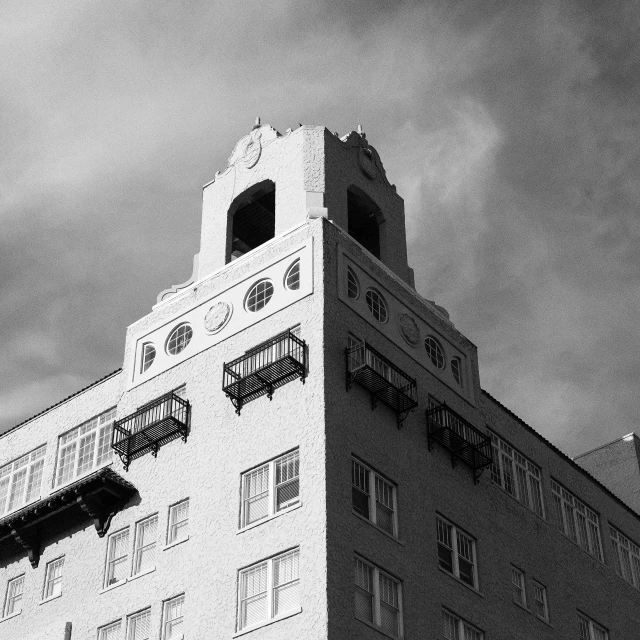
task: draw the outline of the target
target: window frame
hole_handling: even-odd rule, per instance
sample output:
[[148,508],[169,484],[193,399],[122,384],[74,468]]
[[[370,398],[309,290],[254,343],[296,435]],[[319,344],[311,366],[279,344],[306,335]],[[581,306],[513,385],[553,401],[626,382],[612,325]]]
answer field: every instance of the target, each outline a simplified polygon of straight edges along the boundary
[[109,640],[107,633],[111,630],[117,627],[117,640],[120,640],[121,636],[122,628],[122,621],[123,620],[119,619],[98,628],[98,640]]
[[[132,559],[131,577],[145,574],[154,571],[156,567],[158,544],[158,532],[159,518],[157,513],[148,516],[136,522],[133,546]],[[155,527],[155,536],[152,542],[140,545],[140,541],[144,542],[144,536],[140,536],[142,528],[148,525],[151,522]],[[154,565],[143,570],[140,569],[142,562],[143,553],[151,549],[153,551],[152,558]]]
[[[236,632],[245,632],[288,617],[301,611],[301,605],[300,598],[301,594],[300,587],[301,580],[300,575],[300,547],[295,547],[238,570],[237,587],[237,609]],[[266,567],[265,592],[259,592],[265,594],[265,603],[266,617],[252,624],[243,624],[244,608],[244,602],[254,598],[256,594],[243,597],[244,579],[245,574]],[[275,594],[277,589],[285,585],[292,585],[297,582],[298,592],[298,606],[276,614],[275,610],[276,602]],[[297,577],[290,580],[286,583],[274,585],[274,563],[287,556],[296,557],[295,565],[297,573]]]
[[[283,281],[284,288],[289,291],[298,291],[301,287],[301,262],[299,257],[292,262],[286,270]],[[297,270],[297,273],[291,278],[292,274]]]
[[448,634],[448,630],[444,628],[442,637],[446,640],[467,640],[468,632],[476,634],[476,638],[471,640],[484,640],[484,632],[480,629],[459,616],[449,609],[443,606],[442,613],[443,626],[446,625],[446,617],[449,616],[450,620],[456,627],[454,636],[452,637]]
[[[604,548],[602,542],[602,538],[599,514],[559,483],[552,478],[551,480],[552,498],[554,503],[557,529],[566,537],[592,557],[604,564]],[[571,510],[572,519],[570,523],[566,514],[567,509]],[[584,518],[583,527],[580,526],[580,516]],[[597,534],[595,541],[593,536],[594,530]]]
[[[397,539],[399,538],[397,488],[397,484],[384,475],[380,473],[364,462],[357,456],[352,453],[351,461],[352,510],[354,514],[366,520],[371,524],[385,533]],[[377,496],[377,479],[379,479],[391,488],[392,508],[392,532],[377,523],[378,502]],[[368,475],[368,517],[358,511],[354,504],[354,489],[364,494],[365,492],[354,483],[355,471],[355,465],[359,465]]]
[[[263,310],[269,303],[272,299],[275,293],[275,288],[271,279],[269,278],[262,278],[253,283],[247,291],[244,300],[244,309],[250,313],[257,313]],[[258,288],[260,285],[264,285],[264,290],[258,292]],[[249,301],[253,298],[253,302]],[[255,289],[255,295],[253,295]]]
[[[43,594],[43,602],[54,598],[62,596],[62,585],[65,556],[63,555],[47,563],[45,571],[45,576]],[[60,575],[51,579],[50,575],[52,570],[58,566],[61,565]],[[56,584],[60,585],[60,589],[59,593],[49,593],[49,588],[51,583],[55,583],[52,590],[55,589]]]
[[[280,455],[243,472],[240,479],[240,504],[239,529],[243,530],[260,524],[301,505],[301,492],[300,479],[301,475],[299,446]],[[251,475],[266,468],[268,473],[267,501],[267,514],[250,522],[246,521],[248,513],[246,505],[250,498],[255,496],[247,497],[247,481]],[[298,475],[288,478],[286,482],[293,482],[297,477],[298,485],[298,492],[297,499],[292,498],[287,506],[277,509],[278,487],[286,483],[276,484],[277,474],[277,463],[296,453]]]
[[[399,639],[404,637],[403,617],[402,580],[360,555],[355,553],[354,558],[354,617],[358,620],[366,624],[375,628],[380,632],[390,637]],[[395,584],[396,589],[397,607],[390,603],[385,603],[397,609],[398,615],[397,626],[398,630],[398,634],[392,634],[382,626],[381,601],[382,603],[381,586],[381,577]],[[355,606],[355,595],[359,590],[370,594],[372,601],[372,620],[368,620],[358,616],[357,610]],[[363,588],[357,581],[358,569],[358,563],[365,565],[371,572],[371,583],[372,591]]]
[[[125,636],[127,640],[149,640],[152,638],[151,611],[151,606],[126,616]],[[137,620],[144,617],[148,617],[149,633],[147,638],[138,638],[137,635],[133,635],[131,625],[132,620]]]
[[[430,362],[436,369],[442,371],[446,369],[446,364],[447,360],[446,353],[440,341],[433,335],[430,334],[424,338],[424,347]],[[432,350],[431,343],[435,345]],[[429,341],[429,347],[427,345]]]
[[[116,406],[111,408],[95,416],[58,436],[58,443],[53,483],[53,488],[60,488],[99,469],[112,463],[113,459],[113,450],[111,446],[113,427],[116,417]],[[80,443],[92,433],[96,433],[92,448],[91,463],[85,471],[78,472],[81,451],[83,447]],[[61,473],[63,457],[67,450],[72,449],[72,443],[74,446],[72,471],[69,477],[63,477]],[[62,443],[62,440],[74,431],[78,432],[73,439]],[[98,455],[101,448],[101,439],[106,445],[106,451],[102,456]],[[95,421],[95,425],[88,427]],[[82,432],[83,427],[87,430]]]
[[[463,529],[459,527],[439,513],[436,513],[436,536],[438,556],[438,566],[443,571],[474,590],[479,591],[479,583],[477,553],[477,540]],[[472,558],[471,566],[472,570],[473,585],[471,584],[461,576],[460,563],[459,536],[466,537],[471,544]],[[452,566],[451,572],[442,565],[442,560],[440,557],[440,545],[451,550],[452,558],[451,562]],[[447,547],[444,542],[440,540],[440,528],[438,525],[438,521],[451,528],[450,537],[452,547]],[[462,556],[462,559],[469,563],[468,559]]]
[[[107,589],[116,585],[121,584],[127,581],[129,574],[129,544],[130,528],[128,526],[110,534],[107,540],[107,550],[103,588]],[[120,556],[117,558],[112,558],[112,550],[113,542],[117,537],[126,535],[126,540],[124,546],[126,551],[125,555]],[[112,583],[113,573],[110,566],[115,566],[115,561],[121,561],[125,566],[125,577]]]
[[[168,512],[166,544],[168,546],[180,543],[189,539],[189,524],[190,502],[190,498],[187,497],[169,506]],[[174,514],[183,504],[186,504],[187,516],[182,520],[178,522],[174,522]],[[181,537],[176,536],[172,538],[172,529],[185,523],[186,533]]]
[[[183,321],[178,323],[172,328],[167,337],[165,343],[165,353],[170,357],[179,355],[187,349],[194,336],[194,331],[191,323],[187,321]],[[169,345],[173,342],[174,343],[173,347]],[[181,335],[178,334],[182,331]]]
[[[360,290],[361,290],[359,281],[355,272],[351,267],[347,266],[347,276],[346,281],[347,285],[346,289],[347,293],[347,298],[351,300],[358,300],[360,296]],[[349,287],[352,283],[355,287]],[[350,295],[352,291],[355,295]]]
[[[511,565],[511,582],[513,601],[516,604],[524,608],[527,608],[527,597],[526,588],[525,573],[514,565]],[[517,579],[517,582],[513,579]]]
[[153,342],[144,342],[141,347],[141,353],[140,374],[144,373],[151,367],[154,362],[157,355],[157,350]]
[[[507,441],[490,429],[487,429],[491,442],[493,457],[491,468],[491,479],[493,484],[497,486],[533,513],[546,521],[546,514],[542,481],[542,469],[521,453]],[[541,509],[536,508],[536,500],[533,494],[537,495],[537,503]]]
[[389,320],[389,308],[385,298],[379,290],[373,287],[368,287],[365,293],[365,302],[370,313],[376,320],[382,324],[386,324]]
[[[185,592],[163,601],[162,609],[162,617],[161,640],[180,640],[184,637],[184,633],[180,636],[173,638],[167,635],[167,627],[168,623],[173,622],[179,618],[184,622],[184,612]],[[181,615],[175,618],[168,619],[168,608],[178,600],[182,606]]]
[[[26,574],[22,573],[7,581],[3,611],[3,618],[21,614],[22,612],[22,603],[24,596],[24,585]],[[20,592],[16,594],[15,590],[10,596],[12,585],[17,583],[20,582]],[[16,599],[19,604],[19,608],[16,612]],[[9,609],[11,605],[11,611]]]
[[[579,628],[579,640],[609,640],[609,631],[604,627],[580,611],[577,611],[577,615]],[[588,635],[586,636],[582,633],[583,629],[581,627],[582,623],[586,625]],[[597,636],[595,635],[595,631],[601,632],[604,635]]]
[[[549,622],[549,612],[547,590],[543,584],[536,580],[532,580],[533,587],[532,594],[532,612],[540,619],[546,622]],[[544,615],[540,615],[536,610],[536,602],[541,603],[543,609]],[[539,589],[542,596],[542,600],[538,599],[536,593],[536,588]]]
[[617,575],[630,585],[640,590],[640,547],[618,529],[609,522],[609,538],[613,549],[614,567]]
[[[47,442],[10,461],[0,467],[0,485],[2,492],[0,499],[0,518],[40,499],[46,458]],[[24,469],[24,484],[19,493],[21,494],[16,503],[12,504],[14,496],[12,495],[18,483],[23,481],[19,478]],[[39,486],[35,487],[36,481]],[[39,476],[38,480],[33,479]]]
[[450,359],[450,369],[455,382],[459,385],[460,388],[464,388],[464,382],[462,370],[462,362],[460,357],[455,356]]

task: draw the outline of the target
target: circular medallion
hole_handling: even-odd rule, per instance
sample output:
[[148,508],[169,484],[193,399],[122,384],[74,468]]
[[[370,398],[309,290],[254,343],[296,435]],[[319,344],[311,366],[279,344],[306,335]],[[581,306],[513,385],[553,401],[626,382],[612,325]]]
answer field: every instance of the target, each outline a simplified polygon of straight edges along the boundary
[[232,314],[232,307],[227,301],[218,301],[210,307],[204,319],[204,325],[206,330],[210,333],[216,333],[222,329],[229,320]]
[[409,314],[402,313],[398,315],[398,322],[401,334],[407,343],[411,346],[416,347],[420,341],[420,333],[419,328],[416,322]]
[[243,162],[247,168],[251,168],[257,164],[261,154],[261,132],[256,131],[250,135],[245,145],[243,153]]

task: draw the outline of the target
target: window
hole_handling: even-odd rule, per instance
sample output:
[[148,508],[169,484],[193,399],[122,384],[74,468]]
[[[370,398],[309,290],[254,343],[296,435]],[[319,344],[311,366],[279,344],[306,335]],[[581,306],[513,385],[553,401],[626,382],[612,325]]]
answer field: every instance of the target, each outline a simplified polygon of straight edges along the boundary
[[156,351],[155,346],[151,343],[145,343],[142,347],[142,354],[141,373],[143,373],[152,365],[156,355]]
[[546,621],[550,620],[549,619],[547,600],[546,588],[539,583],[534,581],[533,584],[533,609],[535,614],[540,618]]
[[536,466],[494,433],[488,432],[491,438],[493,454],[493,461],[491,469],[491,477],[493,482],[499,486],[529,509],[541,517],[544,516],[540,468]]
[[477,588],[477,581],[475,555],[475,541],[452,524],[437,516],[437,533],[439,566],[473,588]]
[[359,461],[352,459],[352,500],[353,510],[357,513],[392,535],[397,536],[396,501],[396,487]]
[[382,570],[358,557],[355,557],[355,617],[378,627],[384,632],[395,637],[402,637],[401,602],[400,583]]
[[[378,205],[365,192],[352,184],[347,191],[347,226],[348,234],[358,242],[367,250],[380,260],[380,226],[384,221],[384,217]],[[364,149],[360,156],[361,162],[366,161],[369,166],[374,167],[370,149]]]
[[[232,203],[228,211],[228,216],[232,217],[230,254],[227,259],[227,263],[238,258],[273,238],[275,234],[275,183],[269,180],[265,180],[251,187],[240,194]],[[245,165],[250,168],[259,160],[261,147],[257,139],[252,139],[245,148]]]
[[300,606],[299,573],[299,548],[288,552],[252,566],[239,572],[239,608],[238,630],[253,626],[285,614],[298,610]]
[[247,526],[296,504],[299,502],[299,451],[295,450],[243,474],[242,483],[241,527]]
[[163,621],[163,629],[162,640],[182,640],[183,636],[183,616],[184,594],[164,602]]
[[348,298],[353,299],[357,299],[359,296],[359,285],[358,280],[353,270],[348,267],[347,270],[347,294]]
[[170,507],[169,512],[169,526],[167,540],[167,545],[178,541],[187,539],[189,536],[188,528],[189,506],[189,500],[187,499]]
[[616,529],[610,526],[610,538],[614,553],[614,561],[616,573],[626,581],[633,586],[640,589],[640,548],[633,542]]
[[252,286],[247,295],[246,300],[246,309],[251,312],[257,312],[266,306],[272,297],[274,292],[274,288],[270,280],[262,280]]
[[461,361],[459,357],[455,357],[451,359],[451,369],[454,379],[458,385],[463,386],[462,374]]
[[445,363],[443,350],[439,342],[432,336],[428,336],[425,340],[425,349],[431,362],[439,369],[444,369]]
[[511,569],[511,581],[512,585],[513,601],[521,606],[526,607],[526,602],[525,581],[523,572],[512,566]]
[[64,562],[64,556],[47,564],[46,571],[44,595],[44,599],[52,598],[61,595],[62,591],[62,577]]
[[126,640],[150,640],[150,619],[151,615],[150,608],[136,614],[132,615],[127,618],[127,633]]
[[155,563],[157,536],[157,532],[158,516],[154,515],[136,524],[136,534],[134,548],[134,562],[133,575],[151,570],[155,568]]
[[96,468],[112,459],[111,437],[116,411],[114,407],[66,433],[60,436],[57,464],[56,486],[63,484]]
[[19,613],[21,612],[24,582],[24,575],[12,579],[8,583],[4,611],[4,615],[5,617],[10,615]]
[[191,340],[193,333],[191,326],[187,323],[182,323],[175,327],[171,332],[166,343],[166,350],[169,355],[177,355],[183,351],[187,347]]
[[586,616],[578,612],[579,640],[608,640],[609,636],[607,630]]
[[118,621],[103,627],[98,630],[98,640],[120,640],[121,626],[120,620]]
[[483,640],[483,633],[476,628],[443,608],[443,614],[444,638],[448,640]]
[[597,514],[572,494],[552,480],[551,482],[553,499],[556,511],[557,526],[560,531],[588,553],[602,562],[604,561],[600,535],[599,518]]
[[366,291],[365,299],[368,307],[375,319],[382,323],[386,323],[388,318],[387,306],[381,294],[373,288]]
[[300,261],[298,258],[289,268],[285,276],[285,287],[290,290],[296,290],[300,289]]
[[0,468],[0,516],[1,516],[39,498],[44,465],[44,459],[46,451],[46,444],[37,449]]
[[126,579],[128,571],[127,563],[128,557],[129,529],[125,529],[109,536],[108,542],[107,565],[105,575],[105,587],[118,583]]

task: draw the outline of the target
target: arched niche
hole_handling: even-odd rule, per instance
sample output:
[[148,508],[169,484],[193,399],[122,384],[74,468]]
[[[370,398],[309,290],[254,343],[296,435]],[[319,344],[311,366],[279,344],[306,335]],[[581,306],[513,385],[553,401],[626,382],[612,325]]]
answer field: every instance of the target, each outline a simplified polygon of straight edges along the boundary
[[265,180],[250,187],[234,199],[228,211],[228,222],[230,233],[230,241],[228,245],[226,263],[236,259],[273,238],[275,234],[275,183],[270,180]]
[[380,226],[384,221],[384,217],[378,205],[362,190],[352,184],[348,189],[347,196],[348,224],[348,233],[352,237],[377,258],[380,259]]

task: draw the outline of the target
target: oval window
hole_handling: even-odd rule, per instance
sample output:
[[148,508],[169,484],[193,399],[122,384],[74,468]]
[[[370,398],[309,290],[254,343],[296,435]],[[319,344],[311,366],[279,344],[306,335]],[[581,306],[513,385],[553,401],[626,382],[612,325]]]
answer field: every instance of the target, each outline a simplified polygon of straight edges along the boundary
[[444,369],[444,354],[441,346],[439,342],[432,336],[428,336],[425,340],[425,348],[430,359],[433,364],[439,369]]
[[380,293],[374,289],[368,289],[365,298],[369,309],[372,314],[379,322],[384,323],[388,320],[388,315],[386,303]]
[[143,373],[152,365],[156,355],[156,351],[155,346],[151,343],[145,343],[142,347],[141,373]]
[[246,298],[246,309],[251,312],[256,312],[265,307],[273,296],[274,288],[270,280],[262,280],[253,285],[249,291]]
[[347,294],[350,299],[357,299],[359,296],[359,284],[356,276],[352,269],[348,267],[347,270]]
[[300,289],[300,261],[298,258],[289,268],[285,276],[285,287],[290,290],[296,290]]
[[461,362],[459,358],[456,357],[451,359],[451,370],[455,381],[461,386],[463,386],[462,379]]
[[176,355],[182,352],[187,346],[192,338],[193,332],[191,326],[186,322],[175,327],[170,334],[167,340],[166,346],[166,350],[169,355]]

